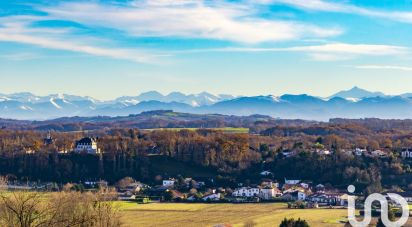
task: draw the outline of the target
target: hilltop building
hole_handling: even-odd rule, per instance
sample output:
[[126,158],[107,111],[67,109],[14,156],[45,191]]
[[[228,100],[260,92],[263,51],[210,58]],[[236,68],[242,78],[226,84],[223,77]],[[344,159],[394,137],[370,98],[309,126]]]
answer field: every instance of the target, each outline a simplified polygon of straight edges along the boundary
[[401,153],[401,157],[404,158],[412,158],[412,149],[410,148],[406,148],[402,149]]
[[97,146],[97,139],[90,137],[86,137],[76,142],[76,145],[75,152],[85,152],[91,154],[98,154],[100,153],[100,149]]
[[46,138],[44,138],[43,143],[45,146],[51,145],[54,144],[55,140],[51,135],[50,131],[49,131]]

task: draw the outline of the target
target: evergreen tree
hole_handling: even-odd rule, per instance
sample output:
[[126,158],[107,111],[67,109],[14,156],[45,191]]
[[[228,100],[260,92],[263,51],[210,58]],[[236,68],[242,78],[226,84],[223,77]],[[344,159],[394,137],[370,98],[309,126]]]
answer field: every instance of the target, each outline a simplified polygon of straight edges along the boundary
[[300,218],[297,220],[292,219],[294,218],[289,219],[285,218],[281,223],[279,226],[280,227],[309,227],[309,225],[305,220],[301,220]]

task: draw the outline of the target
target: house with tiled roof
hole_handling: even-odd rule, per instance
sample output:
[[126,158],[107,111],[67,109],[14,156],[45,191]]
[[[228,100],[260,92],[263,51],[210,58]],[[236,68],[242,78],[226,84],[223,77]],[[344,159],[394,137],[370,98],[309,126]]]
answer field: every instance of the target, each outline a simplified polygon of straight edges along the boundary
[[201,199],[204,201],[219,201],[221,198],[221,194],[219,193],[210,193],[212,194],[208,194],[202,197]]
[[277,188],[269,186],[265,186],[261,188],[260,187],[260,191],[258,197],[264,200],[269,200],[274,198],[281,197],[282,195],[282,191],[281,191]]
[[308,196],[306,199],[308,202],[317,203],[321,205],[328,205],[339,206],[343,206],[347,205],[347,195],[346,193],[334,192],[319,192],[321,193],[316,193]]
[[287,192],[283,194],[281,198],[288,201],[293,201],[302,200],[302,201],[306,199],[307,195],[306,192],[302,191],[293,191],[291,192]]
[[254,197],[258,196],[259,192],[260,192],[260,188],[256,187],[244,187],[240,188],[234,190],[236,191],[233,191],[232,196],[239,197]]

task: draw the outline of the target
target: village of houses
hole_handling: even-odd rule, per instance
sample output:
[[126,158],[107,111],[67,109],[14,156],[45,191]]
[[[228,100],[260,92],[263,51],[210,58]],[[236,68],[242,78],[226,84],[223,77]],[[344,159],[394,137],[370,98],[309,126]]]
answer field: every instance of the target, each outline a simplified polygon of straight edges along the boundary
[[[282,184],[269,179],[263,178],[261,184],[259,185],[242,186],[242,184],[235,188],[207,188],[204,182],[196,182],[195,185],[197,191],[202,192],[200,197],[199,195],[194,193],[182,193],[176,190],[175,184],[177,183],[176,179],[171,179],[163,180],[163,184],[148,190],[150,194],[154,191],[164,190],[169,191],[172,196],[172,201],[191,202],[221,202],[242,203],[275,202],[303,202],[304,206],[315,208],[321,206],[327,206],[342,207],[347,205],[347,194],[331,187],[328,188],[321,184],[313,185],[309,182],[305,182],[300,180],[290,180],[286,179]],[[193,180],[190,178],[183,179],[189,189]],[[262,176],[266,176],[271,173],[267,171],[261,172]]]
[[[207,203],[218,202],[241,203],[276,202],[291,202],[293,207],[294,202],[299,202],[299,206],[305,205],[305,208],[315,208],[323,206],[334,207],[343,207],[347,205],[348,194],[331,187],[327,187],[321,184],[313,185],[309,182],[298,180],[291,180],[287,179],[281,183],[263,177],[260,185],[243,186],[240,183],[238,188],[217,188],[209,187],[204,181],[196,181],[191,178],[186,178],[177,180],[173,178],[162,180],[160,185],[150,186],[128,178],[127,184],[119,185],[113,185],[112,188],[116,191],[118,200],[133,201],[144,203],[149,202],[190,202]],[[10,190],[27,190],[48,191],[63,190],[64,186],[60,187],[53,183],[23,182],[13,181],[1,187]],[[98,188],[110,188],[107,182],[103,181],[94,182],[86,181],[81,186],[83,190],[95,190]],[[267,176],[272,173],[265,171],[261,173],[262,177]]]
[[[194,203],[251,203],[288,202],[288,208],[342,208],[347,207],[349,194],[345,191],[320,184],[315,185],[310,182],[299,180],[286,179],[280,183],[265,177],[273,174],[267,171],[261,172],[262,180],[259,185],[242,186],[242,184],[235,188],[214,188],[202,181],[197,181],[191,178],[184,178],[176,179],[172,178],[161,180],[161,184],[152,186],[136,181],[129,177],[123,178],[122,183],[111,186],[105,181],[94,182],[90,181],[82,182],[81,185],[82,190],[96,190],[103,188],[110,189],[116,194],[115,199],[122,201],[134,201],[138,203],[167,202]],[[59,186],[54,183],[25,182],[25,183],[14,181],[0,187],[10,190],[25,190],[48,191],[64,190],[67,185]],[[412,193],[408,192],[397,193],[405,198],[408,202],[412,202]]]
[[[155,202],[180,202],[203,203],[248,203],[271,202],[288,202],[289,208],[317,208],[321,207],[336,208],[346,207],[348,204],[348,195],[346,191],[337,189],[329,185],[315,184],[304,180],[296,179],[286,179],[282,182],[275,181],[274,174],[269,171],[263,171],[260,173],[261,181],[260,185],[244,185],[240,182],[236,188],[215,188],[198,179],[186,178],[176,179],[174,178],[162,179],[160,185],[147,185],[129,178],[127,184],[121,186],[117,185],[109,186],[106,181],[93,182],[89,181],[80,183],[85,190],[94,190],[101,187],[112,188],[117,194],[117,200],[135,201],[140,203]],[[10,190],[62,190],[63,186],[57,186],[53,183],[21,182],[10,182],[5,186]],[[90,154],[98,154],[102,153],[97,145],[97,139],[90,137],[85,137],[78,141],[73,152],[84,152]],[[341,151],[344,152],[349,152],[357,156],[386,157],[387,153],[379,150],[373,151],[368,151],[364,149],[357,148],[350,151]],[[403,158],[412,158],[412,149],[403,149],[399,155]],[[412,193],[408,192],[397,193],[405,198],[408,202],[412,202]],[[332,152],[325,150],[315,150],[319,155],[331,155]],[[296,155],[295,152],[287,151],[281,152],[286,158]],[[45,144],[53,143],[53,138],[49,135],[44,141]]]

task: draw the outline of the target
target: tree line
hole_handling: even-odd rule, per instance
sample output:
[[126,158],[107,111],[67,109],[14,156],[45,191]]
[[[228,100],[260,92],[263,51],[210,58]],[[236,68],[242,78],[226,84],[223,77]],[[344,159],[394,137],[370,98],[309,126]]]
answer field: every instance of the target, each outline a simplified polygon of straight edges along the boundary
[[[362,124],[348,123],[344,124],[297,125],[293,124],[266,128],[258,134],[230,134],[209,129],[189,130],[144,130],[125,128],[98,130],[91,132],[51,132],[56,141],[50,145],[42,143],[47,134],[43,131],[23,130],[0,130],[0,174],[4,175],[9,174],[18,179],[47,180],[58,182],[83,181],[90,179],[105,179],[113,183],[127,175],[139,179],[153,179],[153,165],[151,155],[166,156],[178,162],[208,168],[216,174],[214,177],[233,184],[239,181],[255,181],[261,170],[269,170],[274,173],[276,179],[295,178],[310,180],[316,182],[342,186],[352,183],[369,192],[378,191],[384,186],[394,184],[407,188],[411,170],[409,162],[401,159],[396,151],[412,145],[412,133],[406,128],[389,128],[374,129]],[[91,155],[72,153],[62,155],[58,152],[73,150],[76,141],[85,136],[98,137],[98,146],[105,153],[101,155]],[[387,158],[358,157],[345,151],[352,150],[357,147],[372,150],[381,149],[388,153]],[[335,154],[326,156],[319,155],[312,151],[320,149],[331,150]],[[296,151],[299,155],[289,158],[283,157],[282,151]],[[34,154],[25,154],[27,149],[35,150]]]

